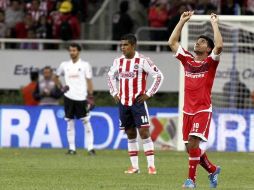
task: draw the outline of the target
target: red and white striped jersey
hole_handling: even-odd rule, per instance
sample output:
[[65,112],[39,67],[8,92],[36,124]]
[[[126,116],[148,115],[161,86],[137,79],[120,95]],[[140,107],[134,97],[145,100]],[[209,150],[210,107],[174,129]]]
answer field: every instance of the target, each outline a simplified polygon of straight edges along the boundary
[[[126,59],[123,55],[119,58],[115,59],[108,73],[107,81],[110,89],[110,94],[113,96],[118,95],[120,99],[122,104],[125,105],[131,106],[138,95],[146,94],[150,97],[154,95],[157,92],[163,81],[163,75],[159,69],[154,64],[149,58],[142,55],[135,51],[135,56],[131,59]],[[154,79],[152,84],[150,88],[146,91],[147,75],[151,75]],[[119,80],[119,88],[117,88],[117,80]]]

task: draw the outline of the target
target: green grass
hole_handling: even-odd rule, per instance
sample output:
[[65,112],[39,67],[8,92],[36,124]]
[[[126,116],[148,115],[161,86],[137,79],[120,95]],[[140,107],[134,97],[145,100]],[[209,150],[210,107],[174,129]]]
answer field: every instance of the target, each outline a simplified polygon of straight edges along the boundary
[[[122,172],[129,166],[129,159],[126,151],[112,150],[105,150],[97,151],[97,156],[90,158],[84,150],[78,150],[78,154],[74,156],[68,156],[64,154],[66,150],[62,149],[6,149],[0,149],[0,189],[3,190],[98,190],[165,190],[181,189],[181,186],[186,177],[187,171],[187,157],[185,153],[181,152],[157,151],[156,157],[157,175],[152,176],[147,174],[145,155],[140,151],[140,162],[141,174],[127,175]],[[225,153],[209,152],[209,158],[222,167],[222,172],[219,178],[219,184],[218,189],[229,189],[227,190],[237,189],[241,190],[246,189],[254,189],[254,183],[253,179],[254,173],[254,153]],[[208,183],[207,174],[200,166],[198,169],[197,189],[208,189]]]

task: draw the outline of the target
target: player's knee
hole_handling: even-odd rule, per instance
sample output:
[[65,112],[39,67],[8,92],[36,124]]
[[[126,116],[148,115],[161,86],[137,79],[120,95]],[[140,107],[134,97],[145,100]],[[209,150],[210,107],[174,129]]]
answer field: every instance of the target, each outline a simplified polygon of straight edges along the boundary
[[129,128],[131,129],[126,129],[125,131],[127,135],[128,139],[135,139],[137,136],[137,132],[135,128]]
[[139,131],[140,136],[142,139],[146,139],[150,137],[150,135],[149,128],[140,128]]
[[67,123],[67,129],[68,131],[73,129],[74,127],[74,120],[72,119],[65,118],[67,119],[65,119]]
[[188,143],[187,147],[189,147],[186,149],[190,150],[188,149],[198,148],[199,147],[200,139],[199,137],[193,136],[189,136]]
[[90,123],[90,118],[88,116],[86,117],[81,118],[81,120],[84,125],[88,123],[89,121]]

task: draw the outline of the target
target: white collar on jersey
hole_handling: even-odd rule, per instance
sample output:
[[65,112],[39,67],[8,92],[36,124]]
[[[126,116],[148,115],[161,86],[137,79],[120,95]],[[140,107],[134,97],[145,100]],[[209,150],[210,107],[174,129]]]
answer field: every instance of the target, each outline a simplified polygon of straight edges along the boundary
[[[139,54],[136,50],[134,56],[132,59],[140,57],[139,56]],[[124,54],[123,56],[122,54],[121,58],[125,58]]]

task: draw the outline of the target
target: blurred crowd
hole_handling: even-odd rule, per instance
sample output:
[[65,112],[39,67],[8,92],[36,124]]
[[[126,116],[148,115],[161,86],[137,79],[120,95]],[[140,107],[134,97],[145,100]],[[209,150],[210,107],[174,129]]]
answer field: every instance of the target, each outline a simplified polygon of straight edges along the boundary
[[[81,22],[85,21],[89,18],[89,14],[92,9],[98,7],[102,0],[0,0],[0,38],[10,38],[33,39],[35,38],[40,39],[61,39],[65,40],[74,39],[79,39],[81,34]],[[27,49],[37,49],[38,44],[32,43],[23,43],[25,44],[20,44],[20,48]]]
[[[114,14],[113,21],[113,40],[119,40],[119,36],[127,33],[132,32],[136,33],[138,28],[143,26],[147,26],[153,28],[150,32],[150,40],[157,41],[162,41],[168,38],[179,19],[181,14],[185,11],[190,10],[195,11],[195,14],[202,15],[207,15],[213,13],[224,15],[254,15],[254,0],[188,0],[138,0],[132,8],[127,6],[134,3],[130,1],[122,1],[120,4],[119,11]],[[159,30],[162,28],[167,28],[167,31],[163,30]]]
[[[76,39],[80,39],[81,35],[81,23],[88,21],[101,5],[104,0],[0,0],[0,38],[43,39],[60,39],[65,40]],[[196,14],[209,14],[212,12],[223,15],[236,15],[234,14],[250,15],[254,14],[254,0],[166,0],[147,0],[125,1],[120,1],[119,10],[113,15],[112,22],[112,40],[119,40],[121,35],[131,32],[135,33],[139,27],[146,26],[157,28],[167,27],[170,34],[170,29],[174,27],[183,11],[190,10],[194,10]],[[169,34],[164,32],[158,34],[158,30],[155,34],[151,32],[151,40],[159,40],[164,39]],[[24,43],[14,48],[31,49],[37,49],[39,44],[33,43]],[[131,8],[129,4],[135,5]],[[14,46],[18,45],[12,44]]]

